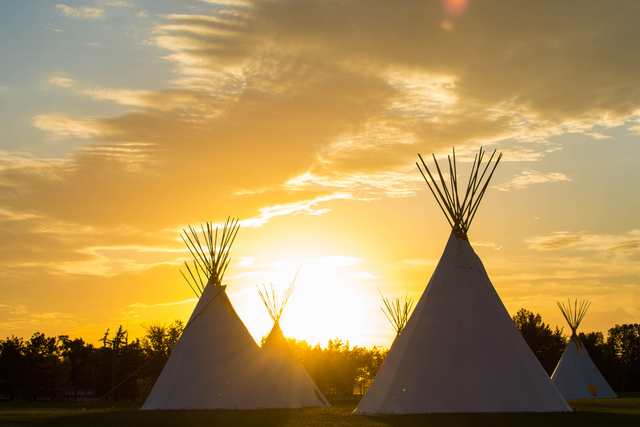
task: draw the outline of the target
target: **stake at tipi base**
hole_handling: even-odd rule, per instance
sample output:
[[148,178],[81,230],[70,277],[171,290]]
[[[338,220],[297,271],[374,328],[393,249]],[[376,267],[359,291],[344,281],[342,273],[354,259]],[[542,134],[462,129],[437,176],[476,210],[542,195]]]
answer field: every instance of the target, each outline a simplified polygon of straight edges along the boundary
[[450,187],[446,186],[443,174],[436,161],[440,187],[423,161],[423,175],[450,223],[452,231],[442,256],[425,290],[402,332],[395,341],[377,375],[356,409],[357,414],[424,413],[530,412],[558,412],[572,410],[556,389],[519,332],[496,292],[481,262],[468,241],[467,232],[500,156],[489,173],[492,156],[484,170],[480,168],[484,153],[481,149],[472,166],[472,172],[464,197],[459,197],[455,156],[449,160]]
[[194,258],[192,268],[187,265],[188,273],[183,275],[199,298],[198,302],[186,326],[162,372],[141,409],[239,409],[284,408],[288,405],[267,367],[267,363],[260,349],[235,311],[225,291],[226,286],[221,284],[229,259],[230,248],[239,228],[237,221],[227,221],[222,230],[220,243],[218,247],[218,229],[211,224],[201,228],[202,232],[200,236],[192,229],[183,237]]
[[283,297],[279,302],[273,283],[269,292],[264,285],[262,291],[258,286],[258,292],[267,309],[274,324],[261,349],[264,356],[267,361],[267,366],[273,376],[279,379],[277,385],[280,392],[286,400],[288,407],[293,408],[327,406],[331,406],[303,366],[290,347],[280,327],[280,322],[285,308],[294,290],[295,278],[293,283],[285,290]]
[[617,396],[597,368],[590,357],[584,344],[578,336],[577,329],[591,304],[586,300],[580,301],[576,299],[572,309],[570,301],[566,306],[558,301],[559,308],[570,326],[572,334],[561,358],[551,378],[554,384],[566,399],[616,398]]

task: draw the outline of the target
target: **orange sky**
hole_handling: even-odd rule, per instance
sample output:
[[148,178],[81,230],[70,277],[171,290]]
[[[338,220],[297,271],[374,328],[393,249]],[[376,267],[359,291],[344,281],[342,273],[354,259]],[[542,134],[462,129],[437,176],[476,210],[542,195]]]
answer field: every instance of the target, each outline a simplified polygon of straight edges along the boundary
[[386,1],[267,0],[153,1],[86,0],[63,3],[10,2],[0,5],[0,105],[2,109],[0,162],[0,335],[69,334],[96,343],[106,329],[122,324],[134,336],[142,336],[142,324],[187,319],[196,302],[178,271],[187,254],[178,234],[186,226],[238,216],[242,223],[226,278],[232,302],[256,339],[270,330],[270,321],[254,287],[271,282],[284,289],[300,267],[296,293],[282,321],[283,332],[314,344],[336,336],[357,345],[389,345],[395,332],[382,313],[378,288],[386,297],[420,296],[444,248],[450,228],[416,168],[417,153],[447,155],[455,145],[463,181],[479,146],[505,153],[468,235],[510,314],[525,306],[552,325],[565,326],[555,301],[584,297],[593,301],[581,329],[605,331],[617,323],[638,323],[640,287],[639,161],[640,103],[638,2],[570,1],[566,2]]

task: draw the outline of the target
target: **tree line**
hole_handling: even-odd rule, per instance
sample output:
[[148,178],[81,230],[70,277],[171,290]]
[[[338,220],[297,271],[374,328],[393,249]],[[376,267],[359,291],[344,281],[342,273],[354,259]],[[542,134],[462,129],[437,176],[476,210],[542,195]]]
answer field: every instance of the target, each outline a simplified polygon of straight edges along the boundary
[[[38,332],[27,340],[13,336],[0,341],[0,399],[60,400],[94,400],[103,397],[118,386],[107,398],[114,400],[143,401],[149,393],[170,355],[172,346],[178,339],[184,328],[184,323],[177,320],[169,325],[146,325],[144,338],[129,339],[128,333],[120,327],[114,332],[107,330],[97,346],[87,343],[81,338],[72,339],[65,335],[48,337]],[[329,341],[324,349],[318,344],[312,346],[303,340],[288,339],[290,346],[318,387],[330,399],[362,394],[378,372],[387,354],[387,350],[375,347],[370,349],[354,346],[337,338]],[[605,339],[603,332],[579,333],[595,364],[615,391],[640,391],[640,376],[638,324],[624,324],[610,328]],[[541,316],[521,308],[512,318],[548,375],[552,374],[564,350],[567,340],[562,328],[553,329],[542,321]]]
[[[94,400],[107,396],[109,400],[143,401],[149,393],[170,355],[172,346],[178,339],[184,328],[184,322],[177,320],[168,326],[158,324],[146,326],[144,338],[129,339],[128,334],[121,326],[114,333],[107,330],[97,347],[79,338],[71,339],[66,335],[48,337],[37,331],[28,341],[14,336],[0,341],[0,399],[61,400]],[[371,381],[384,361],[386,351],[375,347],[371,350],[355,346],[336,338],[328,342],[326,349],[318,345],[312,346],[302,340],[288,339],[290,346],[310,375],[327,398],[352,394],[355,387]]]

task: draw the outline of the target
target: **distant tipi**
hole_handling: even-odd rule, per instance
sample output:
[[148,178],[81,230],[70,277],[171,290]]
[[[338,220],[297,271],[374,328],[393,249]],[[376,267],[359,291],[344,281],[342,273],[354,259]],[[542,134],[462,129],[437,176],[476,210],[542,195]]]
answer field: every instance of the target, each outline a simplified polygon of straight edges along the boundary
[[266,359],[262,355],[260,349],[235,311],[225,291],[226,286],[222,285],[222,278],[230,260],[229,251],[239,228],[238,220],[227,221],[222,230],[220,242],[218,247],[218,229],[207,223],[206,230],[202,227],[201,237],[192,227],[182,237],[194,258],[192,268],[185,262],[190,280],[183,274],[199,299],[197,304],[186,326],[162,372],[141,409],[236,409],[287,408],[288,404],[267,367]]
[[273,376],[278,378],[277,385],[289,408],[313,407],[322,406],[331,406],[292,350],[282,332],[280,322],[285,308],[294,290],[293,282],[285,291],[282,299],[278,301],[274,286],[271,284],[271,292],[267,291],[266,287],[258,288],[258,292],[268,311],[273,322],[273,326],[262,347],[262,352],[267,362],[267,366]]
[[470,180],[463,198],[459,197],[455,154],[449,161],[449,188],[437,163],[441,189],[420,156],[425,172],[421,172],[453,229],[443,254],[425,290],[405,327],[392,346],[380,370],[355,411],[360,414],[421,413],[534,412],[558,412],[572,410],[556,389],[519,332],[492,285],[481,262],[468,241],[467,232],[501,155],[497,159],[492,170],[488,173],[495,151],[484,169],[480,168],[484,153],[481,148],[473,164]]
[[572,309],[570,301],[566,306],[558,301],[559,308],[570,326],[572,334],[561,358],[551,378],[554,384],[566,399],[613,398],[618,397],[606,381],[591,359],[584,344],[577,335],[577,329],[591,304],[586,300],[580,301],[576,300]]

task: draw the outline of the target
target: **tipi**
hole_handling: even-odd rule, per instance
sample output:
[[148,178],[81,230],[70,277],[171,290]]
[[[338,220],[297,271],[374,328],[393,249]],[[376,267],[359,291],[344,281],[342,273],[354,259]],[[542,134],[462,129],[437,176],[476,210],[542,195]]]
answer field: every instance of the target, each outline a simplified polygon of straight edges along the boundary
[[225,291],[226,286],[222,285],[222,278],[230,260],[229,251],[239,228],[238,220],[227,220],[222,230],[220,242],[218,247],[218,229],[208,223],[201,236],[192,228],[182,236],[193,257],[193,267],[185,263],[190,280],[183,274],[199,299],[197,304],[181,336],[173,349],[170,357],[141,409],[237,409],[282,408],[289,407],[266,366],[266,361],[256,343],[235,311]]
[[445,179],[436,161],[441,189],[420,156],[429,180],[417,165],[453,229],[443,254],[425,290],[401,334],[397,337],[380,370],[355,411],[360,414],[459,413],[498,412],[538,412],[571,411],[570,407],[554,386],[519,332],[496,292],[481,262],[468,241],[467,232],[501,155],[497,159],[492,170],[488,173],[495,151],[484,169],[480,168],[484,153],[481,148],[474,161],[471,174],[464,197],[459,197],[455,154],[449,161],[450,186],[445,185]]
[[282,299],[279,303],[273,284],[270,294],[265,287],[258,288],[258,292],[268,311],[273,322],[273,326],[263,345],[261,350],[267,361],[268,368],[273,376],[279,379],[277,385],[289,408],[313,407],[322,406],[331,406],[294,353],[286,340],[280,327],[280,321],[286,305],[292,294],[294,288],[292,283],[285,291]]
[[576,331],[590,305],[586,299],[580,302],[576,300],[572,309],[570,302],[566,306],[558,301],[559,308],[570,326],[572,334],[561,358],[551,378],[553,383],[566,399],[613,398],[617,397],[589,356],[586,348],[578,336]]

